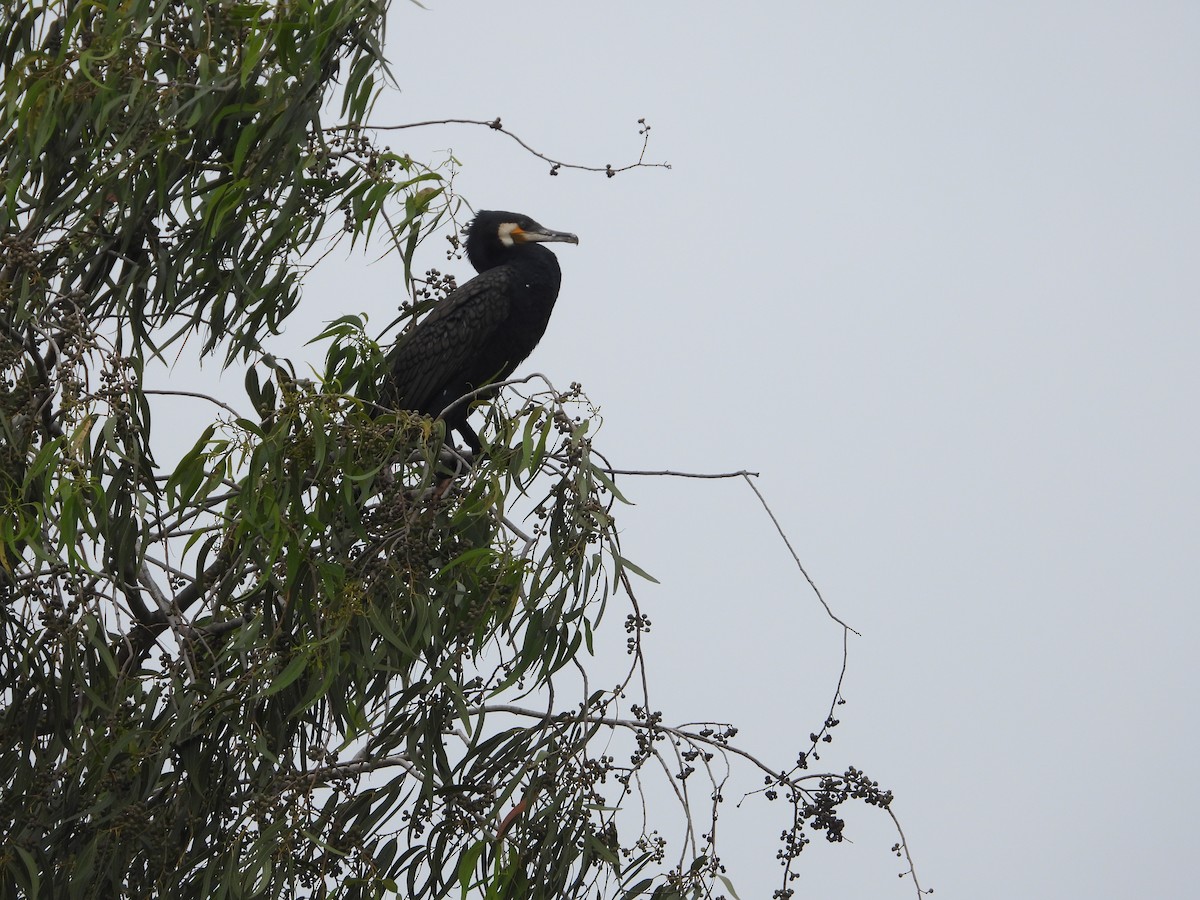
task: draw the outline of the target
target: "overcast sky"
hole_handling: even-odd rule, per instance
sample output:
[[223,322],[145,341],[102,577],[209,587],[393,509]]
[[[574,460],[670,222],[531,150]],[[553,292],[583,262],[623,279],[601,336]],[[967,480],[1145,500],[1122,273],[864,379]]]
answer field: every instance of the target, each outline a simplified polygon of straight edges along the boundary
[[[639,116],[654,126],[647,158],[674,165],[607,178],[564,171],[557,177],[502,135],[458,125],[397,133],[387,143],[435,164],[451,149],[463,166],[454,187],[477,208],[516,209],[582,240],[556,249],[565,275],[558,306],[543,344],[521,370],[581,383],[605,415],[597,445],[620,467],[761,471],[761,487],[834,610],[856,629],[829,768],[857,765],[892,790],[923,881],[939,898],[1194,897],[1195,768],[1200,480],[1197,411],[1200,262],[1200,5],[1192,2],[539,2],[425,0],[429,11],[396,1],[386,46],[399,87],[376,110],[379,125],[448,117],[495,118],[551,157],[618,166],[637,158]],[[667,720],[732,719],[748,747],[786,763],[823,718],[840,662],[840,630],[824,616],[744,482],[626,481],[635,508],[619,512],[627,554],[663,581],[640,592],[650,618],[655,700]],[[797,897],[910,897],[887,819],[864,807],[848,818],[853,846],[809,848]],[[316,272],[282,346],[303,344],[325,319],[365,309],[381,325],[395,313],[400,261],[355,255]],[[777,884],[775,846],[782,810],[751,802],[725,820],[726,857],[741,898],[768,897]],[[433,240],[416,266],[446,268],[443,245]]]

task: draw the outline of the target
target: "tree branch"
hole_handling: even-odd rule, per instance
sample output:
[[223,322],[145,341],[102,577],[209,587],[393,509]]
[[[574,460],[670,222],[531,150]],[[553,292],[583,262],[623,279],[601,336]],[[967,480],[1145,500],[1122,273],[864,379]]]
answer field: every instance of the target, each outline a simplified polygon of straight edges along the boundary
[[613,475],[642,476],[663,476],[702,479],[725,479],[751,476],[758,477],[761,473],[752,471],[742,470],[723,473],[694,473],[671,470],[636,470],[605,468],[604,471]]
[[[121,667],[126,668],[138,665],[150,651],[158,635],[170,625],[167,616],[160,611],[160,615],[145,622],[139,622],[125,637],[118,658]],[[228,574],[233,562],[232,555],[223,549],[199,578],[185,586],[174,598],[174,609],[183,611],[202,597],[205,590],[214,582]]]
[[672,169],[671,163],[665,162],[645,163],[644,158],[648,143],[650,128],[643,119],[639,119],[639,132],[643,137],[643,145],[637,162],[614,168],[610,163],[602,167],[571,163],[555,159],[533,148],[520,137],[503,126],[498,116],[492,120],[482,120],[454,118],[382,126],[354,125],[334,126],[323,130],[327,133],[341,132],[386,131],[455,124],[462,124],[486,127],[509,137],[531,154],[551,164],[550,175],[556,175],[561,168],[603,173],[610,178],[619,173],[638,168],[657,168]]
[[752,473],[744,472],[742,476],[754,493],[771,520],[775,528],[787,547],[797,567],[808,583],[832,620],[857,636],[862,636],[859,632],[851,627],[835,614],[806,570],[790,541],[772,510],[752,479]]
[[209,395],[198,392],[179,390],[153,389],[145,389],[141,392],[148,395],[157,395],[180,396],[189,397],[206,400],[220,407],[228,412],[236,418],[242,418],[242,414],[232,407],[225,403]]

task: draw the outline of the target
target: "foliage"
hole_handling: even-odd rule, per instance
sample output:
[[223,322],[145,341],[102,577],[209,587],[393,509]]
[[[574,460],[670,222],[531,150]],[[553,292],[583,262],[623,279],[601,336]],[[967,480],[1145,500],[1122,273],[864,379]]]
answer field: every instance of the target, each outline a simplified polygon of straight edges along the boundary
[[[329,325],[327,365],[319,384],[302,380],[263,346],[296,307],[306,262],[330,233],[365,242],[379,231],[398,249],[422,310],[453,283],[408,272],[416,246],[450,208],[439,177],[360,134],[382,73],[382,0],[295,0],[269,4],[183,0],[7,1],[0,10],[3,198],[0,221],[0,769],[0,896],[42,897],[439,897],[473,892],[490,897],[709,894],[724,884],[714,833],[691,828],[672,858],[652,825],[625,822],[618,807],[658,765],[692,821],[691,775],[700,768],[714,826],[730,752],[762,770],[767,796],[784,796],[792,811],[781,854],[786,880],[811,831],[841,840],[840,804],[854,798],[887,808],[891,797],[859,773],[807,774],[807,753],[782,772],[730,747],[728,727],[669,728],[644,702],[620,718],[625,692],[641,681],[641,637],[648,625],[631,588],[644,573],[622,555],[612,514],[621,494],[591,442],[596,417],[578,388],[514,387],[491,408],[485,457],[469,468],[442,447],[442,424],[370,403],[384,353],[356,316]],[[246,412],[226,405],[176,465],[155,460],[148,374],[172,348],[245,368]],[[631,666],[617,688],[592,689],[582,662],[616,601],[623,603]],[[336,127],[323,118],[333,96],[343,98]]]

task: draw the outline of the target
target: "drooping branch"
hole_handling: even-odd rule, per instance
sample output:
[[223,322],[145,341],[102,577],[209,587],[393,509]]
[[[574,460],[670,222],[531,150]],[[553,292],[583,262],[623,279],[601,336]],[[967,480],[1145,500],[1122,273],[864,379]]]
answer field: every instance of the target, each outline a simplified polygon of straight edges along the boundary
[[751,477],[751,473],[742,473],[744,479],[751,488],[774,525],[776,530],[784,542],[797,567],[814,592],[831,619],[856,636],[862,635],[846,623],[834,613],[810,575],[806,570],[791,542],[763,495]]

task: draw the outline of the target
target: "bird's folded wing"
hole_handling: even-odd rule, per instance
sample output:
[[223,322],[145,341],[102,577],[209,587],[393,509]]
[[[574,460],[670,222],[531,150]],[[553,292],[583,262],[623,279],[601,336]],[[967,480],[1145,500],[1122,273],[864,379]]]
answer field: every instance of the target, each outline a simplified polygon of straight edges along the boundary
[[384,404],[401,409],[411,409],[435,415],[442,410],[429,407],[447,389],[456,389],[470,381],[474,362],[488,339],[509,314],[508,284],[511,274],[503,267],[482,273],[452,292],[401,339],[395,352],[389,384],[383,393]]

